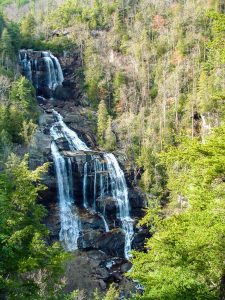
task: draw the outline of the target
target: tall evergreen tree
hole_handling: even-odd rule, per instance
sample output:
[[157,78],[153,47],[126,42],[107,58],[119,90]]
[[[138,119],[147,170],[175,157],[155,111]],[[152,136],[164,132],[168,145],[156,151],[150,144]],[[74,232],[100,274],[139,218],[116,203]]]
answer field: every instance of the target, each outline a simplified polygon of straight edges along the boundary
[[12,39],[9,33],[7,28],[4,28],[2,32],[1,39],[1,45],[0,50],[1,48],[2,61],[2,65],[6,66],[6,68],[9,68],[9,63],[11,58],[12,59],[14,55],[14,51],[13,46]]
[[11,156],[10,160],[7,162],[5,171],[0,173],[0,250],[1,254],[0,271],[0,294],[3,299],[58,299],[54,295],[55,289],[60,282],[60,277],[62,270],[61,264],[66,257],[57,243],[51,246],[47,245],[46,240],[48,236],[48,229],[42,224],[42,220],[46,213],[44,207],[36,202],[39,192],[45,188],[40,182],[40,177],[47,168],[47,164],[33,171],[29,170],[27,156],[21,162],[16,156]]

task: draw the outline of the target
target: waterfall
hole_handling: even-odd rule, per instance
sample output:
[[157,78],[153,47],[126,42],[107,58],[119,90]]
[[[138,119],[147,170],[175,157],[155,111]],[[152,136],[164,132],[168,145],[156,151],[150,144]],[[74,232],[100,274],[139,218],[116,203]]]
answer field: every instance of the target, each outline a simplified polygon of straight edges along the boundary
[[108,168],[111,183],[111,187],[112,195],[117,201],[119,209],[118,213],[118,217],[121,221],[122,225],[122,229],[123,229],[126,235],[125,236],[125,257],[129,259],[129,253],[131,250],[131,243],[134,232],[133,229],[133,220],[130,218],[129,207],[128,191],[124,174],[119,165],[118,162],[113,154],[108,154],[107,152],[104,156],[107,162],[107,170]]
[[[129,259],[129,253],[131,249],[131,244],[134,232],[133,229],[133,221],[130,216],[129,207],[128,191],[124,174],[119,165],[114,155],[109,153],[101,153],[97,154],[88,147],[78,136],[74,131],[67,127],[67,125],[63,122],[63,118],[57,111],[52,110],[56,120],[51,129],[51,135],[53,140],[52,145],[52,152],[56,168],[60,203],[60,214],[64,214],[66,215],[61,217],[61,227],[60,240],[63,240],[67,249],[72,250],[72,243],[77,246],[77,241],[79,234],[82,229],[80,226],[79,218],[72,210],[73,201],[72,192],[72,184],[68,177],[72,176],[70,164],[66,163],[66,159],[62,156],[58,150],[55,141],[60,138],[65,138],[71,151],[81,151],[91,156],[91,162],[86,161],[83,166],[83,207],[99,215],[102,219],[104,223],[106,232],[110,231],[105,214],[105,210],[97,212],[96,203],[97,198],[101,200],[105,197],[111,197],[116,201],[117,211],[117,217],[121,224],[121,227],[125,234],[125,241],[124,256]],[[92,199],[88,199],[88,195],[87,190],[90,185],[93,190],[93,204],[90,203]],[[90,176],[94,174],[94,178],[93,182],[89,182],[89,172]],[[74,231],[72,228],[74,226]]]
[[88,208],[87,197],[87,192],[86,194],[87,188],[87,181],[88,171],[87,167],[88,167],[87,161],[84,165],[84,173],[83,177],[84,175],[83,182],[83,203],[85,208]]
[[53,109],[53,113],[57,120],[57,122],[53,125],[56,130],[59,137],[65,137],[68,142],[71,151],[77,151],[75,150],[82,151],[80,150],[86,151],[90,151],[90,150],[84,142],[80,140],[80,139],[76,133],[72,130],[66,126],[66,125],[63,121],[63,117],[57,112],[54,110]]
[[23,53],[21,52],[19,57],[20,59],[20,61],[22,68],[23,71],[28,80],[32,81],[32,69],[31,62],[28,58],[27,53]]
[[[124,255],[128,260],[131,249],[132,238],[134,234],[133,225],[134,222],[130,216],[128,191],[124,174],[120,167],[118,162],[113,154],[93,151],[81,140],[75,131],[71,129],[64,123],[63,118],[57,111],[53,110],[53,114],[55,121],[50,129],[51,141],[51,151],[56,174],[58,194],[60,221],[61,225],[59,235],[59,239],[67,251],[73,251],[78,249],[78,238],[85,238],[86,230],[96,230],[109,232],[107,238],[114,234],[113,229],[120,227],[124,233],[119,232],[120,236],[124,236]],[[64,78],[61,66],[57,58],[49,51],[19,50],[19,57],[22,74],[31,81],[37,90],[37,96],[50,98],[57,94],[53,92],[57,87],[63,84]],[[85,218],[91,214],[97,218],[97,223],[89,225]],[[78,185],[74,186],[74,176],[73,172],[78,166]],[[68,152],[63,151],[62,143],[66,142]],[[77,164],[73,165],[75,157]]]
[[19,58],[21,67],[22,74],[28,79],[32,82],[36,89],[42,89],[46,87],[51,90],[55,90],[57,86],[62,85],[64,78],[61,66],[58,60],[50,51],[46,51],[20,50],[19,54]]
[[45,62],[46,68],[47,66],[46,79],[47,83],[49,88],[51,89],[55,89],[57,85],[56,76],[56,74],[53,62],[50,57],[44,57],[43,59]]
[[61,66],[57,58],[53,55],[52,54],[51,52],[50,55],[50,56],[54,64],[55,68],[54,68],[56,72],[56,77],[58,85],[62,85],[62,84],[64,80],[63,72],[62,71]]
[[[61,229],[59,234],[59,238],[63,243],[65,247],[68,251],[72,251],[77,249],[77,241],[79,236],[80,230],[80,226],[79,217],[73,209],[72,182],[71,177],[72,179],[72,173],[71,164],[70,160],[66,160],[59,152],[55,142],[53,141],[51,145],[51,149],[56,170],[58,191],[59,197],[60,218],[61,224]],[[52,132],[52,136],[54,137],[56,133]],[[53,127],[50,131],[54,131]]]

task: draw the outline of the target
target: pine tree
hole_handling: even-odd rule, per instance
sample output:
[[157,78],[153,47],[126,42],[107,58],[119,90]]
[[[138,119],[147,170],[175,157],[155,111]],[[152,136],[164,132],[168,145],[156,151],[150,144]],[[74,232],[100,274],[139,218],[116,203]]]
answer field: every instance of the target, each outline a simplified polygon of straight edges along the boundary
[[108,118],[106,131],[105,132],[105,141],[104,148],[109,151],[111,151],[115,150],[116,144],[116,139],[115,135],[112,130],[112,119],[110,115]]
[[153,237],[147,240],[146,247],[147,253],[134,253],[133,266],[131,276],[145,286],[144,294],[137,299],[171,300],[196,299],[202,300],[211,299],[221,299],[220,294],[224,289],[224,249],[225,245],[224,238],[225,224],[224,220],[225,210],[224,199],[225,195],[223,178],[225,173],[225,158],[224,154],[225,140],[225,127],[223,126],[216,130],[212,136],[202,144],[197,140],[183,142],[179,148],[173,147],[166,153],[161,156],[161,162],[166,166],[169,177],[167,186],[170,191],[171,204],[164,210],[150,209],[144,221],[151,225]]
[[17,157],[13,155],[7,162],[5,171],[0,173],[0,250],[1,254],[0,273],[0,294],[3,299],[55,299],[54,294],[57,290],[57,285],[60,284],[60,276],[63,270],[62,263],[67,256],[62,251],[60,246],[56,243],[50,246],[45,242],[48,235],[48,231],[42,221],[46,213],[45,208],[36,202],[37,197],[39,192],[46,188],[40,182],[40,178],[47,169],[47,164],[31,172],[28,166],[28,157],[26,156],[22,161]]
[[35,38],[36,31],[36,27],[37,25],[33,14],[30,14],[23,18],[20,25],[20,30],[22,37],[22,46],[32,48]]
[[13,58],[14,52],[11,36],[10,35],[7,28],[4,28],[1,37],[1,46],[0,46],[2,57],[2,65],[4,65],[8,70],[9,66],[9,63],[12,58]]
[[5,26],[5,20],[3,15],[0,11],[0,37],[2,34],[3,30]]
[[36,118],[37,116],[37,102],[35,96],[35,90],[30,81],[25,78],[25,77],[22,76],[19,78],[13,83],[10,95],[11,103],[16,105],[24,115],[27,118],[31,117],[32,118]]

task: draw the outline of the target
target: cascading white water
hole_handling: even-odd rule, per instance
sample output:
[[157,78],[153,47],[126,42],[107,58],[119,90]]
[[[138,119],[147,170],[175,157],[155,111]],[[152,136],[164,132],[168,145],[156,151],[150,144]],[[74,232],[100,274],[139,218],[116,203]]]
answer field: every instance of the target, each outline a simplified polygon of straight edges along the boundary
[[[73,179],[71,158],[65,156],[58,148],[58,139],[63,138],[67,140],[70,151],[83,151],[91,156],[91,160],[86,162],[83,167],[83,207],[101,218],[104,224],[106,232],[110,231],[109,224],[114,228],[116,223],[112,225],[110,218],[105,211],[106,209],[106,204],[102,205],[107,197],[115,199],[117,211],[117,218],[120,222],[125,234],[125,241],[124,254],[126,258],[129,258],[129,253],[131,249],[131,244],[133,236],[133,221],[130,216],[129,209],[129,203],[127,187],[124,175],[114,155],[107,153],[97,153],[91,150],[78,136],[75,132],[66,126],[61,115],[57,112],[53,110],[56,121],[51,128],[50,132],[52,139],[51,150],[56,172],[59,202],[59,206],[61,227],[59,235],[60,240],[68,251],[72,251],[78,249],[78,238],[81,236],[82,230],[81,222],[76,204],[76,200],[73,194]],[[58,59],[48,51],[43,51],[21,50],[19,54],[22,72],[34,85],[41,95],[45,95],[45,88],[52,90],[63,83],[64,79],[62,70]],[[90,188],[92,188],[93,194],[90,197]],[[98,201],[102,201],[100,207]],[[51,91],[48,95],[53,95]]]
[[128,191],[124,174],[119,165],[118,162],[113,154],[107,153],[104,156],[107,163],[107,170],[108,168],[111,184],[111,190],[113,198],[117,200],[118,205],[119,209],[118,213],[118,217],[121,221],[122,225],[122,228],[125,232],[125,257],[129,259],[129,253],[131,250],[131,243],[134,232],[133,229],[133,220],[130,218],[129,207]]
[[48,70],[46,74],[48,87],[51,89],[55,89],[56,88],[58,83],[56,78],[56,74],[53,62],[51,58],[46,56],[42,59],[44,60],[47,67],[47,71]]
[[63,121],[63,117],[57,112],[54,110],[53,109],[53,113],[57,120],[57,122],[53,125],[56,130],[58,135],[61,135],[58,137],[65,137],[68,142],[70,149],[76,151],[76,150],[81,151],[88,151],[90,150],[84,142],[80,140],[80,139],[76,133],[72,130],[66,126],[66,125]]
[[[67,140],[71,151],[88,151],[90,156],[91,154],[94,167],[94,182],[93,191],[94,197],[92,206],[89,208],[89,200],[87,197],[88,175],[88,162],[84,163],[83,184],[83,204],[85,208],[96,212],[96,201],[98,196],[101,199],[106,196],[112,196],[116,200],[118,209],[117,216],[125,233],[125,246],[124,253],[126,258],[129,258],[129,254],[131,247],[132,238],[134,233],[133,228],[133,221],[130,216],[129,209],[128,191],[124,174],[119,165],[114,155],[109,153],[103,154],[103,159],[100,159],[96,154],[96,152],[90,153],[92,152],[83,141],[81,141],[77,134],[72,130],[66,126],[61,115],[57,112],[53,110],[54,115],[58,121],[52,126],[51,133],[54,140],[63,137]],[[105,230],[109,232],[109,228],[105,218],[105,213],[100,214],[105,225]]]
[[22,68],[24,71],[28,80],[32,81],[32,72],[31,61],[28,59],[27,54],[28,53],[24,53],[24,55],[23,57],[21,52],[20,55],[21,56],[19,56],[22,67]]
[[84,173],[83,177],[84,175],[83,182],[83,203],[85,208],[88,208],[87,197],[87,184],[88,168],[87,170],[88,166],[87,161],[84,165]]
[[58,85],[62,85],[62,84],[64,80],[63,72],[62,71],[61,66],[57,58],[51,53],[50,52],[50,56],[54,64],[55,68],[57,81]]
[[[72,251],[77,249],[77,242],[79,237],[80,229],[80,222],[78,216],[73,209],[73,198],[72,193],[73,189],[72,184],[72,179],[71,181],[72,176],[71,163],[69,159],[67,160],[62,156],[58,150],[56,143],[53,141],[51,145],[51,149],[56,170],[57,180],[58,186],[59,202],[60,214],[61,228],[59,236],[60,239],[63,243],[65,247],[68,251]],[[52,126],[51,131],[52,138],[55,139],[58,134],[54,132],[54,128]]]
[[[47,86],[50,90],[55,90],[57,86],[62,85],[64,78],[61,66],[57,58],[49,51],[43,51],[39,52],[41,56],[37,58],[34,54],[38,52],[32,51],[28,52],[25,50],[21,50],[19,54],[20,61],[22,69],[23,74],[32,82],[37,90],[40,86],[40,81],[43,86],[41,87]],[[42,64],[44,64],[46,69],[45,74],[45,81],[42,77],[39,81],[39,68],[42,68]]]

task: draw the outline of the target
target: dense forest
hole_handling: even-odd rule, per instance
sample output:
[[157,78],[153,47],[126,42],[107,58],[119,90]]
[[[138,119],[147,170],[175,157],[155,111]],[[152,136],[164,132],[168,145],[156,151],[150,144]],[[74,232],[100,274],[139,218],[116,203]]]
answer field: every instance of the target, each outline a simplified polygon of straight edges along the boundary
[[[144,218],[139,222],[139,226],[148,226],[151,237],[147,239],[144,252],[132,251],[133,268],[126,276],[140,283],[144,290],[126,299],[192,300],[225,299],[225,236],[225,127],[224,123],[225,85],[225,4],[218,0],[69,0],[53,2],[48,0],[44,8],[38,6],[38,1],[0,1],[2,8],[0,18],[0,200],[0,299],[83,299],[79,290],[67,294],[64,289],[63,266],[70,256],[58,243],[48,244],[49,229],[42,222],[47,212],[45,208],[36,201],[39,193],[45,188],[40,179],[48,168],[48,164],[30,171],[27,154],[33,136],[37,128],[40,112],[34,88],[28,79],[20,75],[18,65],[18,49],[48,49],[60,57],[70,57],[74,52],[79,62],[79,68],[74,69],[74,77],[78,78],[82,99],[82,105],[97,113],[97,121],[93,129],[96,134],[99,148],[108,151],[120,151],[125,155],[134,174],[133,180],[147,195],[149,204]],[[113,285],[104,296],[95,293],[92,299],[119,300],[119,292]],[[17,3],[18,19],[13,21],[8,10],[5,14],[4,7],[13,2]],[[28,13],[23,14],[24,4]]]

